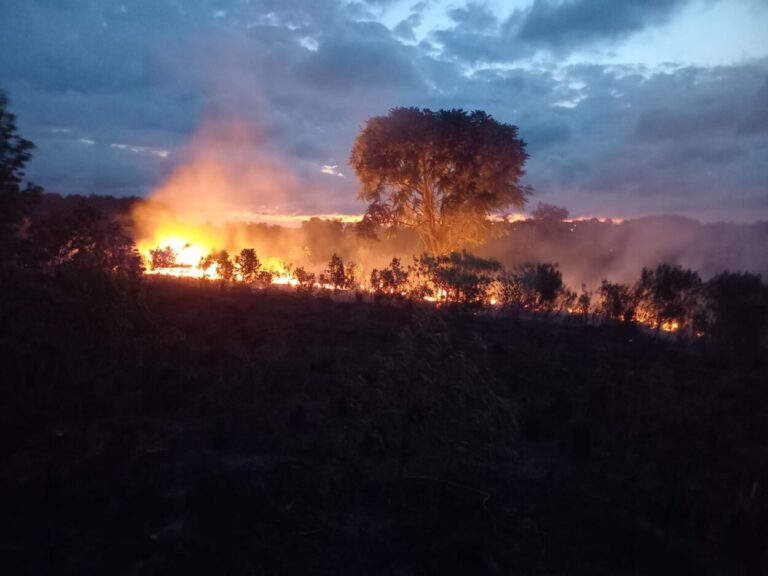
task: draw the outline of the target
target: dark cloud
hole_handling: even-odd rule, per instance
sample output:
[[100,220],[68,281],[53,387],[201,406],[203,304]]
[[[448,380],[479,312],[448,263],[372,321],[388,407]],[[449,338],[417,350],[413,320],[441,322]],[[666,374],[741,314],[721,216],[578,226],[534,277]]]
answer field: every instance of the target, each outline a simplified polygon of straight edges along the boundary
[[718,106],[695,110],[685,109],[657,108],[643,113],[639,118],[635,131],[635,137],[640,140],[648,141],[663,140],[679,140],[704,136],[720,132],[725,129],[733,127],[738,116],[737,110],[725,103]]
[[667,20],[674,11],[689,1],[687,0],[567,0],[563,1],[543,0],[534,0],[533,5],[526,11],[516,36],[518,40],[539,47],[560,50],[570,50],[597,42],[621,38]]
[[531,119],[531,121],[525,124],[526,140],[532,153],[539,152],[556,145],[566,143],[573,135],[573,129],[568,121],[560,117],[542,117],[544,118]]
[[743,120],[739,127],[739,133],[747,135],[768,134],[768,78],[756,93],[749,111]]
[[476,30],[487,30],[495,28],[498,24],[498,20],[494,13],[484,4],[470,2],[465,7],[449,9],[448,15],[455,23],[465,29]]
[[405,19],[400,22],[393,28],[393,32],[396,36],[405,40],[414,41],[416,40],[415,30],[414,29],[420,25],[422,21],[422,15],[418,13],[412,13]]
[[419,88],[421,81],[420,75],[413,65],[413,60],[409,56],[407,48],[395,40],[387,28],[377,23],[364,22],[349,24],[341,31],[325,36],[322,40],[317,51],[308,58],[302,69],[302,75],[316,85],[333,89],[342,89],[358,85]]
[[709,167],[721,164],[730,164],[745,157],[748,153],[745,148],[737,144],[730,143],[721,145],[715,144],[702,144],[678,145],[660,149],[661,157],[659,161],[659,166],[668,167],[679,169],[683,167],[687,169],[693,164],[697,164],[701,167]]
[[509,62],[528,57],[542,51],[564,56],[578,50],[625,39],[630,35],[666,22],[680,8],[692,0],[534,0],[529,7],[514,10],[504,22],[499,22],[486,5],[471,2],[464,7],[449,11],[449,15],[456,24],[449,28],[436,31],[434,36],[452,57],[469,63],[486,62]]

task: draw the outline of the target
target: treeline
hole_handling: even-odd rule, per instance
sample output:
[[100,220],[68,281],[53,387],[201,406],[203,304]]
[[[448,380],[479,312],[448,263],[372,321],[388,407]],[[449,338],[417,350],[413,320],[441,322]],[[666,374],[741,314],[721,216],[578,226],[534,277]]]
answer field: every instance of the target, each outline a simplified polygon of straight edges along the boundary
[[[631,283],[635,281],[638,270],[665,262],[696,270],[705,280],[726,269],[747,271],[768,277],[768,259],[763,248],[768,242],[768,223],[739,224],[733,223],[703,223],[677,216],[645,217],[616,223],[594,219],[573,221],[562,218],[568,214],[534,210],[531,218],[522,221],[489,223],[487,239],[472,249],[478,256],[495,259],[508,268],[531,262],[559,262],[563,277],[573,286],[587,285],[596,289],[602,278]],[[361,235],[357,224],[317,218],[311,218],[295,228],[263,223],[230,222],[221,226],[202,226],[201,231],[205,237],[243,240],[238,247],[253,246],[262,254],[281,257],[311,269],[320,268],[333,252],[369,268],[385,266],[394,256],[405,260],[419,251],[417,235],[409,230],[390,230],[375,241]],[[142,199],[101,196],[62,196],[43,193],[31,216],[33,221],[43,220],[52,215],[64,215],[86,205],[124,223],[129,234],[134,235],[130,213],[133,207],[150,201]]]
[[[557,263],[525,263],[508,268],[493,258],[484,258],[465,251],[436,256],[424,254],[408,264],[396,257],[363,277],[361,269],[335,253],[319,274],[302,266],[286,267],[296,289],[306,293],[331,290],[371,293],[375,302],[432,300],[457,309],[495,309],[511,315],[562,316],[592,324],[605,323],[639,324],[654,329],[708,342],[729,355],[757,359],[765,356],[768,343],[768,288],[759,274],[744,272],[723,272],[705,281],[697,272],[671,263],[643,269],[635,283],[619,283],[606,280],[594,291],[583,285],[577,291],[568,286]],[[3,285],[28,286],[30,282],[67,291],[67,301],[79,300],[78,309],[87,310],[87,316],[101,309],[114,317],[104,322],[125,328],[139,322],[144,263],[122,222],[83,203],[77,207],[36,220],[22,216],[6,224],[2,248]],[[265,267],[255,249],[249,247],[232,256],[224,250],[209,254],[200,265],[204,268],[214,267],[223,282],[236,280],[262,287],[272,285],[276,272]],[[167,247],[153,251],[149,267],[159,271],[174,264],[175,254]],[[33,191],[26,191],[19,206],[34,207]]]

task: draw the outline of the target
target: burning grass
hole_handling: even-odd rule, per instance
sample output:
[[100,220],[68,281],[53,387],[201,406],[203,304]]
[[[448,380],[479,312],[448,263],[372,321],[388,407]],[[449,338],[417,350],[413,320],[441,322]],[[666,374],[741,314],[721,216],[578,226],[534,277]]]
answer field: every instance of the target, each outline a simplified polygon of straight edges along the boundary
[[360,297],[367,295],[377,300],[414,300],[441,305],[456,305],[481,309],[551,316],[561,315],[582,319],[586,322],[611,321],[635,322],[656,331],[699,337],[703,335],[703,284],[695,272],[663,264],[654,270],[644,269],[640,279],[635,286],[619,285],[604,282],[593,304],[593,293],[583,286],[579,295],[565,285],[557,265],[544,263],[526,264],[507,271],[496,260],[477,257],[465,251],[441,256],[421,255],[406,266],[396,257],[385,268],[374,268],[366,278],[362,267],[346,263],[334,253],[324,270],[311,271],[274,257],[260,258],[255,249],[246,247],[232,257],[226,250],[211,250],[211,241],[182,239],[171,232],[161,236],[155,248],[144,242],[140,244],[147,274],[243,284],[257,289],[272,286],[289,286],[305,292],[355,293]]

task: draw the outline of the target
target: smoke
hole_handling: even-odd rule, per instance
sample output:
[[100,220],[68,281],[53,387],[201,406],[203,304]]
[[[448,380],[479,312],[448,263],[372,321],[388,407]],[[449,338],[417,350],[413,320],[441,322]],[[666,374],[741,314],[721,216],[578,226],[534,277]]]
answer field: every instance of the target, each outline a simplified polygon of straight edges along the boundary
[[[287,161],[273,130],[264,128],[266,119],[274,122],[251,77],[239,74],[240,66],[231,66],[215,76],[212,105],[204,121],[181,153],[179,166],[154,190],[148,201],[138,203],[133,213],[135,238],[140,251],[146,256],[152,248],[170,246],[177,250],[192,243],[195,255],[223,249],[233,254],[244,248],[255,248],[263,260],[274,259],[319,272],[334,253],[359,265],[361,274],[367,277],[372,269],[384,266],[395,256],[407,263],[422,251],[413,232],[401,231],[374,241],[358,238],[352,225],[335,220],[310,219],[296,227],[272,226],[263,221],[298,223],[297,207],[307,207],[322,214],[325,200],[343,193],[354,196],[352,179],[336,177],[338,165],[316,166],[310,175],[307,165],[295,160]],[[493,237],[480,246],[467,247],[479,255],[497,259],[508,269],[526,262],[557,262],[568,285],[577,288],[583,283],[594,289],[602,279],[634,283],[642,268],[665,262],[695,269],[707,278],[723,270],[748,270],[768,276],[768,255],[762,247],[768,244],[768,225],[706,224],[680,217],[650,217],[620,222],[602,222],[595,220],[548,222],[532,220],[493,223]],[[230,54],[222,62],[233,62]]]
[[231,120],[207,121],[192,140],[187,153],[189,159],[152,195],[152,199],[172,207],[176,214],[190,221],[228,219],[229,214],[245,209],[256,210],[266,206],[280,206],[297,193],[299,186],[297,179],[267,146],[262,136],[256,128],[248,123]]
[[196,133],[182,153],[182,162],[152,193],[148,201],[138,204],[132,214],[138,249],[146,255],[151,248],[169,246],[177,250],[187,244],[193,244],[204,252],[223,249],[234,253],[245,247],[256,247],[265,255],[287,260],[301,255],[302,238],[293,238],[289,247],[278,234],[258,234],[258,226],[244,224],[248,220],[279,215],[290,206],[298,204],[305,194],[323,197],[323,191],[301,180],[275,150],[271,149],[263,133],[253,120],[220,117],[208,119]]
[[564,222],[539,222],[531,220],[509,224],[503,234],[476,249],[479,254],[497,259],[509,268],[526,261],[558,263],[566,282],[577,289],[582,283],[591,288],[597,287],[603,278],[618,282],[632,283],[637,280],[643,267],[652,268],[661,263],[675,264],[698,271],[705,280],[724,270],[756,272],[768,278],[768,254],[762,247],[768,243],[768,223],[741,224],[727,223],[705,223],[678,216],[652,216],[619,222],[591,220]]

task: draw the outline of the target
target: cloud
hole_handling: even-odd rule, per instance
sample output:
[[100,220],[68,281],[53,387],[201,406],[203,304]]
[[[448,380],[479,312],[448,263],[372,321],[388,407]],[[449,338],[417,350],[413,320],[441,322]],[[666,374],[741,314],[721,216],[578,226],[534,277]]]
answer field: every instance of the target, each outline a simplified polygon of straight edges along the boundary
[[751,135],[768,134],[768,77],[763,84],[756,92],[751,106],[749,111],[743,120],[739,127],[739,133],[746,135]]
[[[7,48],[0,52],[0,75],[23,133],[39,146],[27,174],[52,191],[89,193],[146,194],[168,178],[183,159],[182,149],[204,120],[219,119],[258,127],[262,139],[296,181],[295,193],[280,200],[299,212],[354,213],[365,208],[356,200],[357,182],[345,166],[354,139],[365,119],[399,105],[486,110],[501,121],[517,124],[531,154],[526,176],[541,200],[567,206],[575,214],[597,211],[623,216],[689,207],[692,212],[726,215],[741,200],[751,202],[768,194],[768,59],[717,67],[568,64],[532,55],[550,51],[562,56],[573,50],[616,40],[671,19],[683,1],[610,2],[593,0],[537,1],[504,17],[477,2],[447,8],[441,28],[416,45],[414,27],[423,28],[436,5],[410,7],[388,27],[376,15],[399,7],[326,0],[176,1],[166,0],[44,2],[40,0],[8,0],[10,18],[0,20],[0,32]],[[768,206],[757,203],[752,217],[768,217]]]
[[414,29],[420,25],[423,19],[422,15],[419,13],[411,13],[408,17],[399,22],[393,29],[394,35],[405,40],[411,41],[415,41],[416,37]]
[[534,46],[560,51],[568,51],[597,42],[611,41],[665,22],[678,9],[690,0],[534,0],[532,6],[524,11],[516,36],[517,40]]
[[459,26],[465,29],[478,31],[494,29],[498,24],[498,20],[496,16],[486,5],[473,2],[469,2],[466,6],[459,8],[453,8],[448,10],[448,16]]
[[338,170],[338,165],[322,165],[320,171],[324,174],[343,178],[346,176]]
[[689,109],[656,108],[644,112],[638,119],[635,131],[635,137],[639,140],[649,141],[676,140],[695,138],[718,132],[733,126],[738,116],[738,111],[730,106],[729,103],[718,103],[718,105],[710,107],[699,107],[693,110]]
[[[593,53],[597,50],[613,49],[628,41],[633,36],[675,22],[676,17],[684,13],[684,8],[695,5],[695,0],[531,0],[527,5],[514,8],[503,20],[484,3],[470,2],[462,7],[450,9],[448,13],[451,23],[432,32],[432,37],[442,48],[448,57],[470,65],[494,63],[510,63],[545,57],[561,59],[577,54]],[[697,0],[703,7],[721,0]]]

